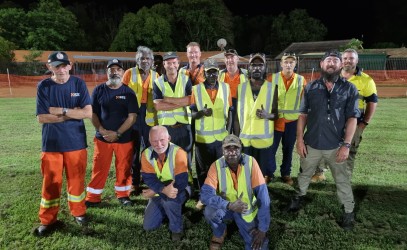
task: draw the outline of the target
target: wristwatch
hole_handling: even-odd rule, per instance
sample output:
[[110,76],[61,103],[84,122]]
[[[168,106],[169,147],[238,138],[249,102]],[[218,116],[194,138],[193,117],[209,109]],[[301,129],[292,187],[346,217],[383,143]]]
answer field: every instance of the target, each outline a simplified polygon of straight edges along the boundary
[[62,111],[62,115],[65,116],[67,114],[68,110],[68,108],[63,108]]
[[369,123],[363,120],[361,120],[361,123],[364,123],[366,126],[370,124]]
[[349,149],[351,146],[351,144],[349,143],[343,142],[341,146],[343,146]]
[[117,131],[116,132],[117,138],[120,139],[122,135],[122,134]]

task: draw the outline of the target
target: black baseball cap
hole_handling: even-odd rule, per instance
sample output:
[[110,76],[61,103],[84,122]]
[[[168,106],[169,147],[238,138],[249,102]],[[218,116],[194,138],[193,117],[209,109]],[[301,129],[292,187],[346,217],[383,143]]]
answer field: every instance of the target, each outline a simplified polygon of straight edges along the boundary
[[337,50],[328,50],[330,51],[326,51],[321,60],[323,61],[324,60],[328,57],[336,57],[340,59],[342,62],[342,57],[340,52]]
[[164,54],[163,59],[165,61],[169,59],[178,58],[177,54],[175,53],[177,52],[168,52]]
[[109,68],[115,65],[116,65],[121,68],[123,69],[123,66],[120,60],[118,59],[111,59],[113,60],[109,60],[107,66],[107,68]]
[[62,64],[70,65],[70,60],[69,62],[68,56],[65,52],[61,51],[53,51],[48,57],[48,61],[46,62],[52,66],[56,67]]

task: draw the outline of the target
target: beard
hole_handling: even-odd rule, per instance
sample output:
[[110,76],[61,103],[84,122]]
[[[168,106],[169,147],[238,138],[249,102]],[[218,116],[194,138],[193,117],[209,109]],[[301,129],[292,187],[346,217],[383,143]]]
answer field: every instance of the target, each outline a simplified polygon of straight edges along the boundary
[[336,82],[340,76],[341,69],[335,70],[337,71],[329,72],[327,70],[321,70],[321,75],[324,80],[328,82]]
[[263,80],[263,76],[264,76],[263,72],[259,71],[253,71],[251,74],[251,78],[255,80]]
[[107,84],[109,86],[116,86],[120,84],[121,82],[121,78],[117,75],[113,75],[109,76],[109,78]]

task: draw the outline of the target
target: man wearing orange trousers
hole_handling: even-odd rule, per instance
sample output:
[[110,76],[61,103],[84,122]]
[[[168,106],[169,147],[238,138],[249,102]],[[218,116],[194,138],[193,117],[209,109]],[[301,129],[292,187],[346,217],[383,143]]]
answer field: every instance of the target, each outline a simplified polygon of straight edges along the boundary
[[89,207],[98,206],[101,201],[101,196],[108,176],[113,154],[115,155],[116,179],[114,188],[116,196],[122,205],[127,206],[131,206],[132,202],[129,198],[131,186],[131,167],[133,155],[133,144],[131,134],[131,129],[136,120],[137,114],[139,110],[136,97],[134,91],[129,87],[121,83],[124,72],[122,64],[118,59],[113,59],[107,63],[107,71],[108,81],[97,86],[92,93],[92,105],[93,111],[92,122],[96,130],[94,141],[94,151],[92,173],[91,180],[87,187],[86,206]]
[[39,82],[37,87],[36,112],[38,122],[42,124],[42,139],[41,172],[43,177],[42,192],[39,214],[41,225],[32,232],[37,236],[45,236],[58,228],[63,223],[57,220],[59,210],[63,176],[64,172],[67,180],[67,198],[70,212],[80,226],[86,224],[85,187],[85,179],[87,160],[87,152],[86,131],[83,119],[92,117],[92,110],[90,98],[85,82],[81,79],[70,75],[71,65],[67,54],[62,51],[55,51],[48,56],[47,68],[52,72],[52,76]]

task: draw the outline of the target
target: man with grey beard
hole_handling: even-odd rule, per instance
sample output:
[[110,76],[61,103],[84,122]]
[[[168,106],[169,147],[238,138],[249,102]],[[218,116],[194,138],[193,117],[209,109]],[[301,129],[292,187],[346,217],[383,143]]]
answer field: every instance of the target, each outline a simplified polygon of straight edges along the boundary
[[97,131],[94,140],[94,151],[92,173],[91,180],[87,188],[87,194],[85,203],[87,207],[95,207],[100,205],[101,201],[101,197],[110,168],[113,155],[115,155],[116,181],[114,186],[116,197],[123,206],[131,206],[132,202],[129,198],[131,187],[131,169],[133,153],[133,144],[131,134],[131,129],[136,120],[139,109],[136,96],[133,90],[129,87],[122,84],[122,79],[124,72],[122,64],[118,59],[113,59],[107,63],[107,71],[108,81],[97,86],[92,93],[92,106],[93,110],[92,123]]
[[352,230],[354,225],[354,199],[349,175],[346,169],[346,161],[349,156],[350,143],[356,129],[357,119],[360,115],[358,107],[358,91],[356,87],[344,78],[340,77],[342,62],[341,54],[337,51],[327,51],[322,58],[320,63],[321,71],[321,77],[306,86],[300,108],[300,114],[297,127],[297,141],[296,148],[300,158],[300,172],[298,176],[298,194],[293,198],[288,211],[296,211],[300,208],[305,196],[315,170],[321,160],[324,159],[328,164],[330,168],[336,185],[338,197],[344,208],[344,213],[342,219],[339,224],[345,230]]

